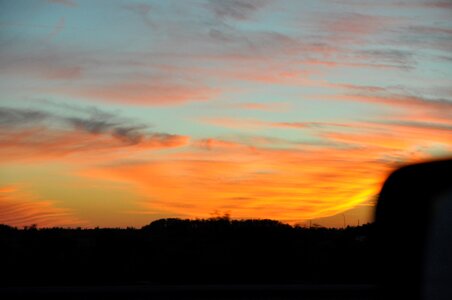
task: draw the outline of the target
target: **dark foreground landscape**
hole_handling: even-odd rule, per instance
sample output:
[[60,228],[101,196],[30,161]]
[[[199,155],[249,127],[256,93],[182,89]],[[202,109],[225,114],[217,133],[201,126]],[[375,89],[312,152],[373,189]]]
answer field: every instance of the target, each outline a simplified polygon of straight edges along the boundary
[[130,299],[202,298],[219,299],[292,299],[302,295],[304,299],[370,299],[373,294],[374,272],[370,237],[373,224],[342,229],[312,228],[295,227],[272,220],[231,220],[225,216],[204,220],[161,219],[139,229],[70,229],[54,228],[40,229],[33,227],[18,229],[4,225],[0,226],[0,244],[2,272],[1,293],[11,298],[36,296],[51,299]]

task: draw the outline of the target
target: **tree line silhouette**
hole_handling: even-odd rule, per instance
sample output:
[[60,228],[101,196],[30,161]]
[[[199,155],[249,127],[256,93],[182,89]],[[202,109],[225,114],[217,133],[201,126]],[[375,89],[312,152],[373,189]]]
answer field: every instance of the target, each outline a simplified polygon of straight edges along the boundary
[[309,228],[293,226],[272,220],[232,220],[227,216],[207,219],[186,220],[173,218],[157,220],[139,229],[97,228],[92,229],[38,228],[32,226],[20,229],[0,224],[0,234],[1,286],[28,285],[130,284],[150,283],[163,284],[266,283],[368,283],[374,281],[373,249],[369,237],[372,233],[373,223],[341,229],[315,227]]

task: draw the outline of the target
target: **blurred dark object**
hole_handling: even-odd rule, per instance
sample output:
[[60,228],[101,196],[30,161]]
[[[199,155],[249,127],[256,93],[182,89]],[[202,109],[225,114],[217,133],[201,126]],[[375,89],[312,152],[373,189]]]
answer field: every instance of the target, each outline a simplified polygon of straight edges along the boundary
[[433,299],[437,300],[452,299],[452,160],[444,160],[407,166],[395,171],[386,181],[381,191],[376,211],[375,227],[376,231],[377,269],[378,285],[381,299]]

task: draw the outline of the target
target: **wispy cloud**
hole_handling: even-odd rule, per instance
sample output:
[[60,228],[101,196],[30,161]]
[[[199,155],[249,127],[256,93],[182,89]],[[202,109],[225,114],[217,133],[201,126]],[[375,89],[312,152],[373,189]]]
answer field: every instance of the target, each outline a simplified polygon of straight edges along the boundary
[[7,225],[20,227],[34,225],[41,227],[52,227],[56,226],[61,227],[89,226],[89,224],[85,221],[75,216],[75,213],[69,209],[56,206],[55,202],[47,200],[41,199],[31,193],[24,190],[18,186],[14,185],[8,186],[0,186],[0,224],[7,224]]
[[233,0],[229,1],[213,0],[209,0],[207,6],[215,15],[217,17],[224,20],[225,19],[241,20],[245,20],[249,18],[254,13],[260,9],[264,6],[271,1],[265,0]]
[[203,122],[214,125],[229,128],[248,130],[259,128],[276,128],[299,129],[312,129],[336,127],[343,128],[348,128],[356,126],[356,123],[325,122],[299,121],[267,121],[256,119],[230,118],[228,117],[221,117],[217,118],[201,118],[199,122]]
[[451,1],[443,0],[421,0],[419,1],[397,1],[393,4],[396,6],[407,7],[418,7],[425,8],[444,9],[452,9],[452,3],[449,2]]
[[[77,57],[69,53],[62,53],[54,49],[44,49],[43,45],[37,46],[31,53],[27,53],[30,48],[35,46],[28,43],[22,43],[17,49],[15,44],[6,45],[2,54],[3,59],[0,64],[0,70],[2,70],[3,76],[7,76],[11,78],[26,78],[45,81],[66,80],[74,80],[82,78],[84,66],[84,63]],[[49,35],[53,37],[61,31],[62,27],[57,25]]]
[[99,99],[105,101],[120,103],[125,103],[139,105],[172,105],[184,103],[190,101],[206,101],[211,99],[218,94],[218,90],[207,86],[198,86],[191,84],[165,82],[157,80],[149,83],[142,81],[127,83],[120,83],[102,86],[97,86],[85,87],[80,89],[76,88],[68,88],[57,89],[56,91],[77,96],[82,96],[91,99]]
[[328,34],[328,39],[334,43],[355,43],[359,44],[368,43],[367,38],[371,37],[375,39],[375,35],[380,34],[386,29],[390,28],[392,26],[397,22],[396,18],[383,16],[358,13],[350,13],[344,14],[336,13],[332,15],[319,18],[322,20],[321,25],[326,33]]
[[144,3],[131,3],[123,6],[123,8],[137,15],[143,22],[145,24],[149,26],[154,27],[156,26],[151,20],[149,15],[152,10],[152,6],[148,4]]
[[5,158],[19,160],[28,160],[57,159],[71,155],[86,159],[90,156],[95,156],[103,153],[105,159],[115,157],[124,149],[128,149],[129,156],[138,151],[185,146],[190,138],[183,136],[149,131],[147,126],[138,124],[107,113],[100,113],[95,109],[95,115],[82,117],[60,116],[36,110],[1,108],[0,113],[0,143],[2,147],[1,151]]
[[0,109],[0,126],[5,127],[13,127],[27,125],[25,124],[40,122],[49,117],[49,115],[45,112],[32,109],[26,109],[8,108],[4,107]]

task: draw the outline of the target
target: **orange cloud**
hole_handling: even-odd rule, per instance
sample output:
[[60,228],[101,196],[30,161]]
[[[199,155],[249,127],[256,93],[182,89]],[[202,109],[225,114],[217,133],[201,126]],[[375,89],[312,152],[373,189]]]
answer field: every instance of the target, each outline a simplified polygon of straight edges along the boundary
[[[353,208],[370,199],[379,191],[381,184],[390,171],[401,165],[452,153],[452,131],[447,127],[426,123],[421,120],[414,122],[388,120],[371,122],[333,123],[282,123],[253,120],[216,119],[217,124],[240,127],[247,126],[299,127],[314,131],[326,144],[310,147],[301,143],[285,144],[285,149],[269,149],[273,143],[266,141],[254,141],[247,143],[209,138],[195,142],[184,152],[174,153],[146,163],[88,169],[83,175],[125,182],[133,185],[143,196],[143,206],[146,211],[161,210],[188,217],[205,217],[214,211],[229,212],[236,218],[254,218],[263,216],[294,223],[309,219],[328,217]],[[414,100],[406,105],[427,105]]]
[[117,133],[96,133],[79,130],[60,130],[43,127],[27,128],[14,130],[4,129],[0,129],[0,151],[1,161],[6,162],[14,160],[26,161],[49,160],[72,157],[71,159],[85,160],[106,161],[116,158],[123,158],[147,150],[178,147],[188,144],[189,138],[185,136],[155,133],[136,137],[131,137]]
[[342,94],[334,95],[312,96],[317,99],[322,99],[366,103],[378,105],[391,111],[384,115],[378,116],[380,120],[391,122],[405,122],[418,123],[418,127],[428,127],[428,122],[430,127],[438,129],[446,129],[452,125],[451,121],[452,117],[452,102],[448,99],[444,98],[430,98],[419,96],[395,94],[389,92],[384,88],[369,86],[360,86],[344,84],[326,84],[325,87],[337,87],[360,92],[356,94]]
[[354,123],[326,122],[314,122],[292,121],[276,122],[268,121],[264,121],[256,119],[230,118],[226,117],[222,117],[218,118],[201,118],[200,121],[206,123],[218,126],[229,128],[243,129],[266,128],[281,128],[304,129],[312,128],[333,127],[354,127],[358,124]]
[[208,139],[203,139],[194,143],[198,147],[210,150],[214,149],[223,148],[231,148],[242,147],[243,145],[233,142],[222,140],[211,138],[206,138]]
[[332,18],[327,19],[323,23],[327,32],[330,33],[330,38],[337,42],[354,41],[363,39],[365,37],[373,35],[396,20],[395,18],[371,15],[367,15],[356,13],[351,13],[342,15],[339,14]]
[[194,84],[189,82],[185,83],[169,82],[155,78],[149,78],[149,82],[141,80],[135,82],[131,82],[106,84],[102,84],[94,86],[87,86],[79,87],[75,89],[71,88],[62,88],[54,89],[51,91],[80,97],[81,96],[90,99],[96,99],[113,102],[140,105],[171,105],[178,104],[190,101],[204,101],[209,100],[215,97],[219,94],[219,90],[214,88]]
[[216,211],[224,212],[229,211],[235,218],[258,218],[263,216],[286,221],[301,220],[336,214],[359,204],[376,193],[384,176],[388,171],[388,167],[377,162],[363,161],[364,153],[354,156],[353,151],[325,150],[321,153],[299,150],[268,150],[237,146],[226,143],[209,140],[209,151],[202,150],[183,153],[167,159],[147,163],[116,166],[90,169],[82,174],[87,176],[125,182],[135,185],[145,200],[140,204],[147,210],[169,211],[176,215],[191,217],[205,217]]
[[21,189],[17,186],[4,186],[0,188],[0,224],[5,224],[17,227],[29,226],[35,224],[40,227],[64,227],[85,226],[89,225],[86,222],[76,217],[71,210],[55,206],[55,202],[47,200],[40,199],[34,195]]
[[449,110],[452,109],[452,102],[447,100],[437,99],[427,99],[420,97],[413,96],[395,95],[382,96],[378,95],[338,95],[336,96],[330,96],[329,98],[348,101],[354,101],[372,103],[399,106],[399,107],[423,109],[427,108],[441,110],[445,109]]

